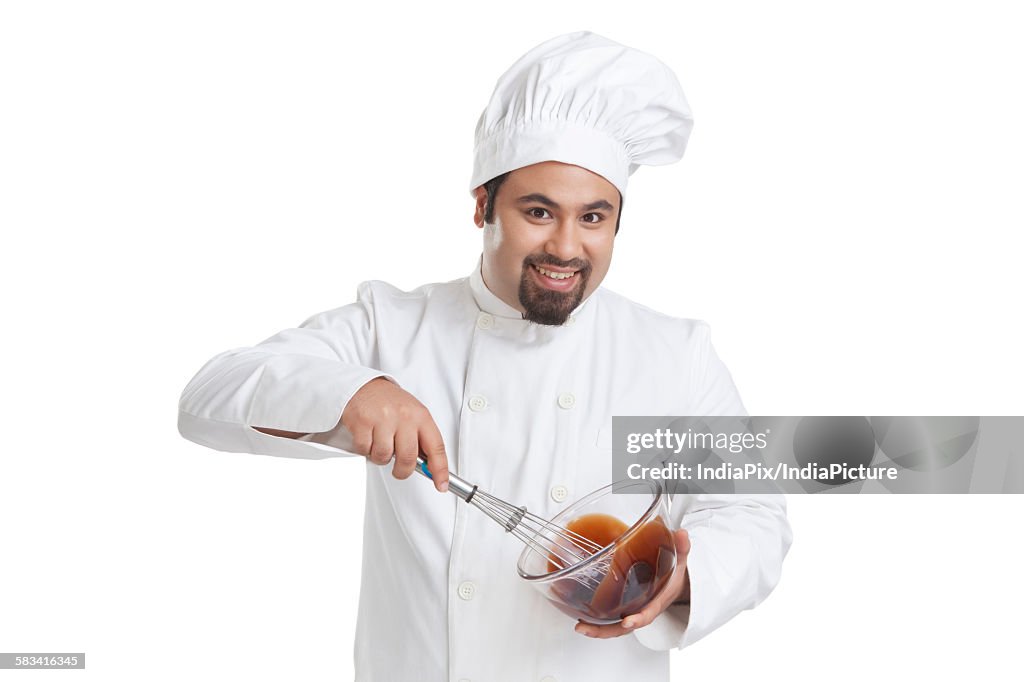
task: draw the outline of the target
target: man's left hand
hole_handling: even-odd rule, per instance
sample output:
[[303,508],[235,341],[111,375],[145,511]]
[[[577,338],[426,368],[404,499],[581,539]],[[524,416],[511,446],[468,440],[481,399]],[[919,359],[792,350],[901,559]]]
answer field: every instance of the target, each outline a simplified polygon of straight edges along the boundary
[[608,638],[622,636],[649,624],[662,612],[676,601],[682,600],[689,603],[690,589],[687,567],[687,557],[690,550],[690,540],[686,530],[680,528],[674,535],[677,553],[677,564],[664,589],[646,606],[638,613],[630,615],[618,623],[603,625],[597,625],[579,621],[575,627],[576,632],[595,638]]

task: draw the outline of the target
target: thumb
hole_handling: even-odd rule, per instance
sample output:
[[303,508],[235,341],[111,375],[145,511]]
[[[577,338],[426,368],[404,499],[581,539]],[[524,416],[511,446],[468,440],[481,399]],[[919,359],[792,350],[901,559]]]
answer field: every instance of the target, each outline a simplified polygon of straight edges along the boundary
[[678,559],[684,559],[688,554],[691,547],[691,543],[688,531],[685,529],[678,529],[675,534],[675,541]]

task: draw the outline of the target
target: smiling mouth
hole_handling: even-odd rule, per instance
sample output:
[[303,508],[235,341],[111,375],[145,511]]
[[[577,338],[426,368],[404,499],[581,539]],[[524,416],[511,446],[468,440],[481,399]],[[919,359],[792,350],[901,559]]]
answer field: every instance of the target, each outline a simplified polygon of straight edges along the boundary
[[540,266],[534,265],[533,267],[542,275],[550,279],[559,281],[569,279],[576,276],[579,271],[560,272],[552,270],[550,270]]

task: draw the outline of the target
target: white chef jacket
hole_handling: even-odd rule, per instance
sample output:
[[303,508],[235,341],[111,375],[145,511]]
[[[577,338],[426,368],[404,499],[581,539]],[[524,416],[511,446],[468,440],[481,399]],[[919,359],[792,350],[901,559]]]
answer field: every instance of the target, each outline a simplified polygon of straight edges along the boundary
[[[746,413],[728,372],[711,347],[707,323],[661,315],[599,286],[561,327],[531,324],[485,287],[479,265],[469,277],[404,292],[380,280],[362,283],[355,303],[322,313],[253,347],[229,350],[212,358],[187,385],[180,400],[179,431],[185,438],[219,450],[312,459],[347,455],[344,428],[336,441],[295,440],[263,434],[252,426],[316,434],[333,430],[351,396],[370,379],[386,375],[428,407],[446,444],[451,470],[493,494],[549,518],[578,498],[610,482],[612,415],[742,415]],[[356,680],[389,682],[668,681],[670,648],[689,646],[739,613],[761,602],[776,585],[791,538],[782,495],[679,495],[672,498],[671,522],[690,531],[691,606],[673,606],[648,626],[616,639],[592,639],[574,632],[575,621],[558,610],[515,572],[521,545],[484,514],[451,495],[441,495],[418,474],[401,481],[367,459],[362,581],[355,648]]]

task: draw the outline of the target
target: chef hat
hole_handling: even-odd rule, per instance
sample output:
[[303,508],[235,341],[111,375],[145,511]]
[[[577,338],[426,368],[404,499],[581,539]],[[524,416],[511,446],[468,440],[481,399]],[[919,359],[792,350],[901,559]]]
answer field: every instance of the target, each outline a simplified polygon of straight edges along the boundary
[[628,178],[640,165],[666,165],[682,158],[693,121],[686,98],[674,73],[657,58],[585,30],[555,37],[530,50],[499,78],[487,107],[480,116],[475,133],[474,162],[470,191],[502,173],[549,160],[580,166],[603,176],[624,195]]

